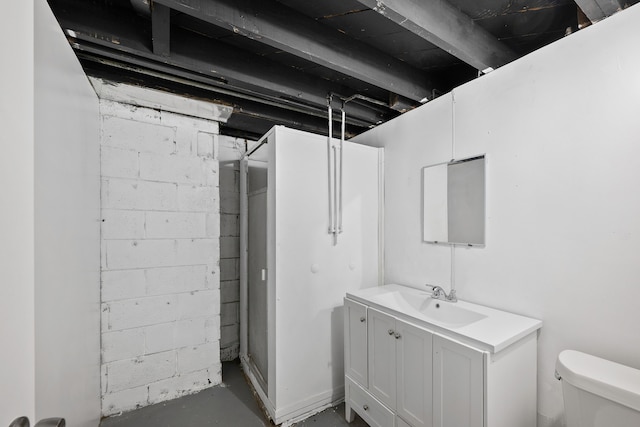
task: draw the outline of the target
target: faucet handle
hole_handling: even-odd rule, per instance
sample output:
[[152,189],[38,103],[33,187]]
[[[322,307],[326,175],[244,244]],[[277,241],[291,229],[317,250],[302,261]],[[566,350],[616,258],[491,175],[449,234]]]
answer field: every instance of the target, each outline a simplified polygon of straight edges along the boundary
[[432,297],[438,299],[443,298],[441,297],[446,296],[446,294],[443,289],[439,286],[432,286]]

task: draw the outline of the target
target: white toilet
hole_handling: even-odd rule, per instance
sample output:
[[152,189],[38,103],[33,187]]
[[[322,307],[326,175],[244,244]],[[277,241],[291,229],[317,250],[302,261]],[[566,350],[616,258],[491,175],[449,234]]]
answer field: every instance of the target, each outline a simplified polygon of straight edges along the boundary
[[556,365],[556,376],[562,380],[566,423],[567,427],[640,427],[640,370],[583,353],[571,350],[565,350],[560,353]]

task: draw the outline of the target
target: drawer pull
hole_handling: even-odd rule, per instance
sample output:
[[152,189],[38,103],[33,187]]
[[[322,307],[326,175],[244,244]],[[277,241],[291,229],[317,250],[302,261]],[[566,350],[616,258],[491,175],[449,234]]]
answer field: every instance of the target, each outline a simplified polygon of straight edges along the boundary
[[400,339],[401,338],[401,334],[399,333],[395,333],[395,337],[396,339]]
[[363,408],[366,412],[369,408],[369,406],[365,404],[364,406],[363,404]]
[[360,317],[360,322],[365,322],[366,320],[367,319],[363,316],[364,317]]
[[393,335],[394,333],[395,332],[391,329],[389,329],[388,332],[389,335]]

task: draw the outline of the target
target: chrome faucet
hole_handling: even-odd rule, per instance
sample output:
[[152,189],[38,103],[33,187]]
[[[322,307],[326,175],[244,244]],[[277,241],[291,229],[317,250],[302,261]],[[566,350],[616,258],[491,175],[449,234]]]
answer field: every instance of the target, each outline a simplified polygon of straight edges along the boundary
[[432,289],[432,293],[431,298],[443,300],[450,302],[457,302],[457,298],[455,289],[452,289],[448,295],[447,294],[442,287],[438,286],[428,285],[425,286],[430,286]]

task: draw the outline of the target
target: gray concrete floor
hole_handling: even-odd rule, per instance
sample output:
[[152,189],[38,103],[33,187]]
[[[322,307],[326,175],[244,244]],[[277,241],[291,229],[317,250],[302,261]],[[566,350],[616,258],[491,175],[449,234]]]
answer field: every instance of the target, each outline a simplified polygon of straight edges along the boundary
[[[210,388],[195,394],[146,407],[117,416],[113,416],[102,420],[99,427],[195,427],[212,426],[235,427],[257,427],[274,426],[271,422],[266,418],[246,381],[238,362],[224,362],[223,367],[223,384],[219,386]],[[360,427],[368,426],[356,415],[355,421],[349,425],[344,419],[344,403],[326,410],[297,424],[296,427],[337,427],[341,426]]]

